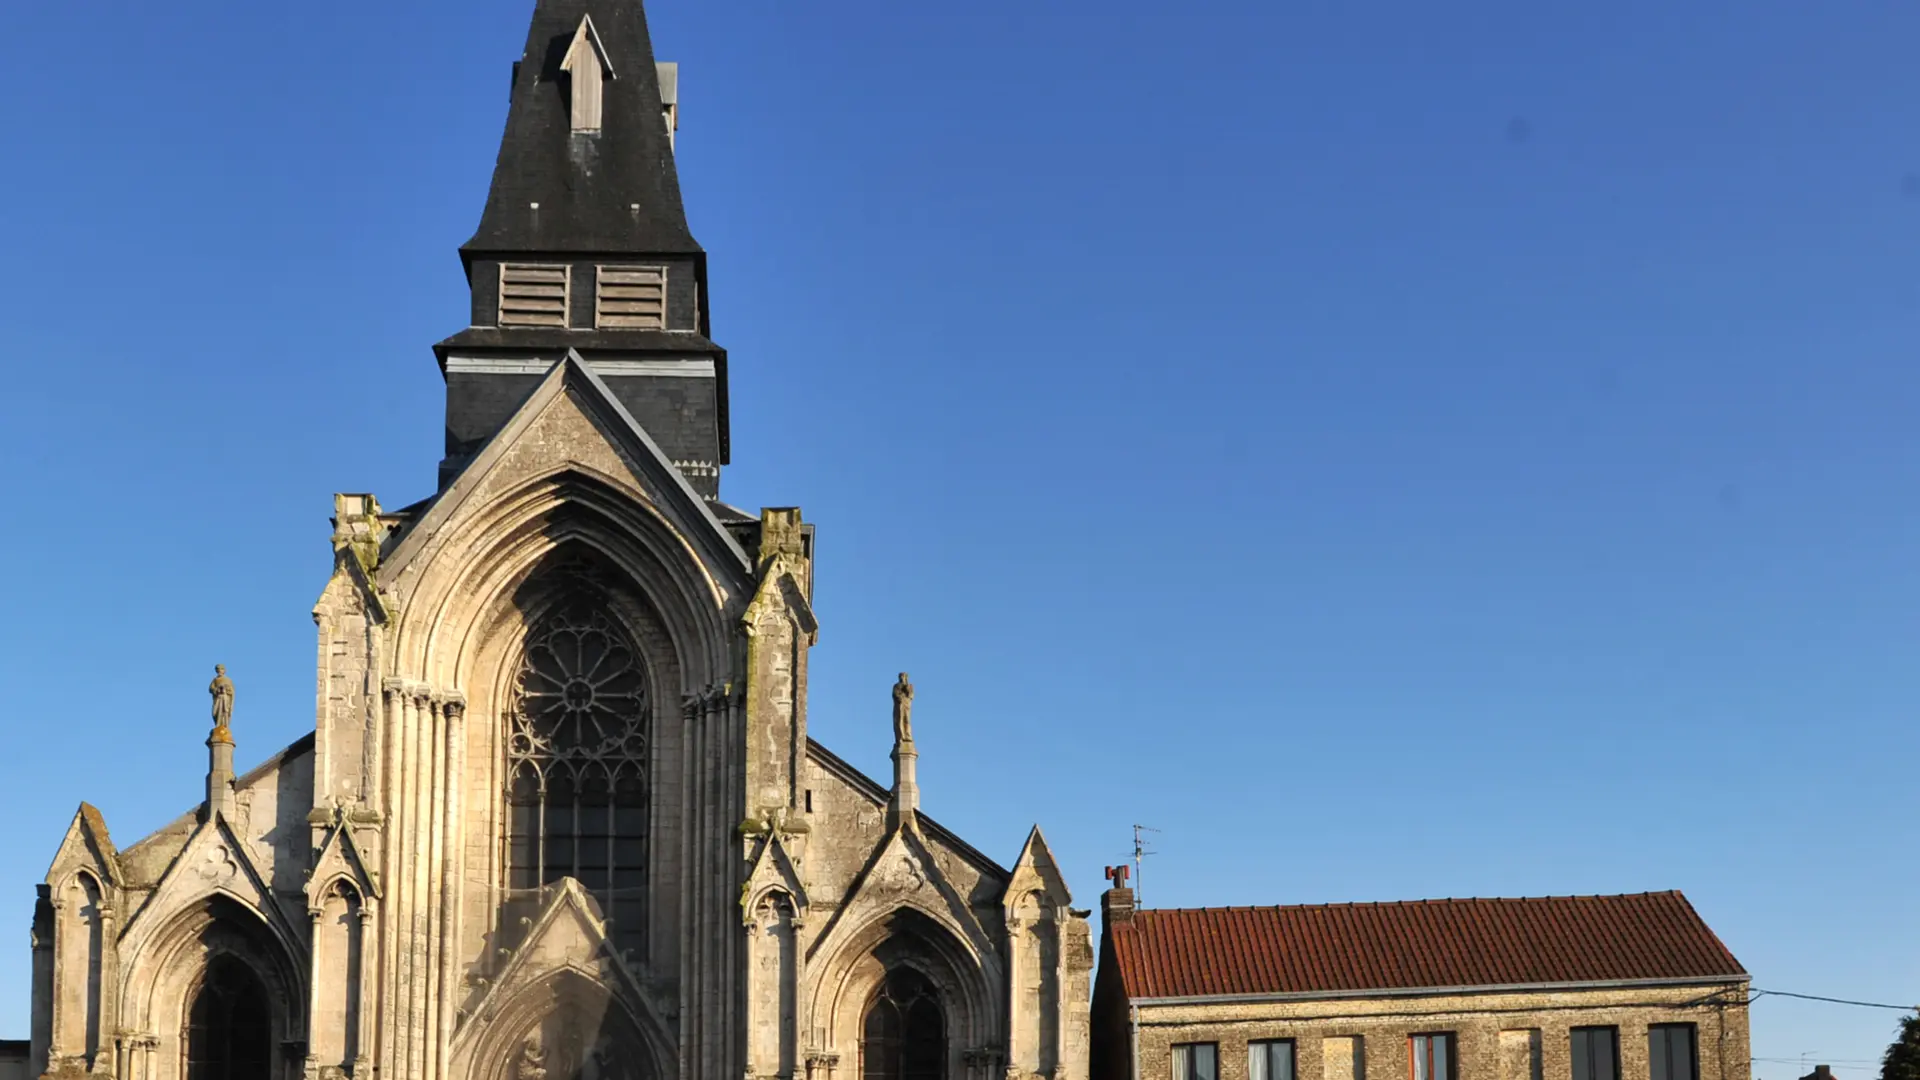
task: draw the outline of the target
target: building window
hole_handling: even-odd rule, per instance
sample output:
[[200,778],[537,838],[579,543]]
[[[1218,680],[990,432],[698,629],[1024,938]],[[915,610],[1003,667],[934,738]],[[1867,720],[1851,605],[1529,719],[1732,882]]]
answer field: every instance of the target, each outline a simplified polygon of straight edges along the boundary
[[1453,1080],[1455,1069],[1455,1041],[1453,1033],[1429,1033],[1410,1036],[1410,1080]]
[[649,694],[640,658],[624,628],[611,618],[590,588],[586,587],[538,622],[527,638],[508,721],[508,886],[514,890],[535,890],[571,877],[595,895],[612,924],[615,944],[621,950],[639,950],[644,924],[648,798],[647,772]]
[[863,1021],[861,1049],[863,1080],[943,1080],[947,1055],[943,1012],[937,990],[924,974],[908,967],[889,972]]
[[1211,1043],[1176,1044],[1172,1048],[1172,1065],[1171,1080],[1219,1080],[1217,1044]]
[[1696,1027],[1691,1024],[1652,1025],[1649,1029],[1650,1080],[1698,1080]]
[[1295,1080],[1295,1043],[1291,1040],[1269,1040],[1249,1042],[1249,1080]]
[[1571,1029],[1572,1080],[1619,1080],[1618,1059],[1618,1033],[1615,1027],[1579,1027]]
[[567,327],[570,296],[570,267],[566,266],[502,263],[500,267],[499,310],[498,325],[505,327]]
[[666,329],[666,268],[656,266],[603,266],[597,267],[596,310],[596,327],[620,329]]

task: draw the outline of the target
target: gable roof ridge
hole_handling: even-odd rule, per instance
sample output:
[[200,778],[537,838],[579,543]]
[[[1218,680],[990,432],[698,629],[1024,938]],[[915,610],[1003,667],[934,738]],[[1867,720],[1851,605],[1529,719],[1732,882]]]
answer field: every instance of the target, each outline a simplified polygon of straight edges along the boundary
[[1432,907],[1501,904],[1540,904],[1571,901],[1596,901],[1675,897],[1692,908],[1681,890],[1659,890],[1628,893],[1591,894],[1550,894],[1531,896],[1465,897],[1439,897],[1379,900],[1354,900],[1265,905],[1236,905],[1185,907],[1141,908],[1136,910],[1135,917],[1143,915],[1207,912],[1278,912],[1351,908],[1361,909]]

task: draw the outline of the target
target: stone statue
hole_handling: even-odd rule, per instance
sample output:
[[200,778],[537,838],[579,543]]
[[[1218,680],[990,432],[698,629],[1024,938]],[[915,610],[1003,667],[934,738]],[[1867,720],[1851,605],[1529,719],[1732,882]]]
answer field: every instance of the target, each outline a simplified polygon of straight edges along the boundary
[[515,1080],[545,1080],[547,1073],[545,1066],[545,1056],[538,1033],[528,1037],[522,1045],[520,1058],[515,1071]]
[[896,743],[912,743],[911,714],[914,690],[907,673],[902,672],[893,690],[893,718]]
[[224,666],[217,664],[215,677],[209,687],[209,692],[212,697],[212,716],[216,729],[224,729],[230,725],[235,695],[235,689],[232,681],[226,674]]

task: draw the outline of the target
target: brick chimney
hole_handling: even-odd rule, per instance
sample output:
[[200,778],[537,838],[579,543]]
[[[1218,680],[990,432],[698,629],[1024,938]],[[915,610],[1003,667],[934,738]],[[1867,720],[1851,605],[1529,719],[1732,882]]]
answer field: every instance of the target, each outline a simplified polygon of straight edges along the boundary
[[1105,877],[1114,884],[1101,896],[1103,927],[1132,921],[1135,910],[1135,893],[1128,885],[1130,867],[1123,866],[1105,868]]

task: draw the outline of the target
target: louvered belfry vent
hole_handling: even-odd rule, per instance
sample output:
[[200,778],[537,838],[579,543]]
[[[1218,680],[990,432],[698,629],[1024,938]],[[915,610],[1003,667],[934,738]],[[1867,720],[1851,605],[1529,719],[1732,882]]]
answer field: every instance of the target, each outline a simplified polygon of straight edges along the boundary
[[566,266],[502,263],[500,269],[500,300],[498,325],[505,327],[566,327],[570,294],[570,268]]
[[597,328],[666,329],[666,269],[658,266],[598,266],[597,271],[596,324]]

